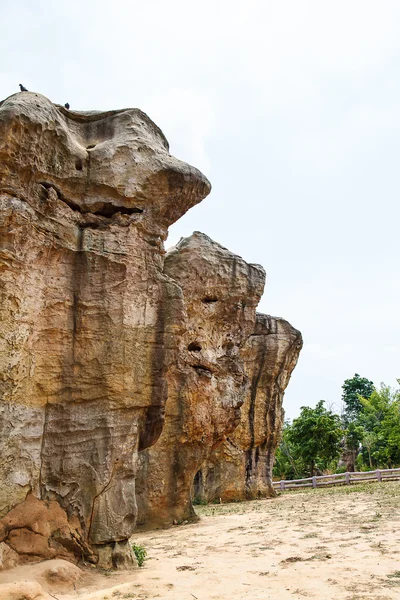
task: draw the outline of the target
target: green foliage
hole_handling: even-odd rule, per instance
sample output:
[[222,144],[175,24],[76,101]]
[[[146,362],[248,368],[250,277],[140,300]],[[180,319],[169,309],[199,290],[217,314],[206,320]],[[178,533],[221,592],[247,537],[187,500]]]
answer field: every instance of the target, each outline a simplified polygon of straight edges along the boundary
[[314,475],[315,467],[322,471],[330,461],[339,455],[340,451],[339,445],[343,436],[343,432],[339,416],[324,407],[324,401],[320,400],[314,409],[309,407],[302,407],[300,415],[297,419],[295,419],[289,433],[289,438],[296,448],[298,456],[302,459],[309,470],[310,476]]
[[337,464],[337,458],[340,452],[340,442],[343,437],[343,431],[341,427],[340,418],[324,407],[324,401],[320,400],[315,409],[307,407],[302,407],[300,416],[291,423],[287,420],[284,425],[281,442],[276,453],[273,473],[274,477],[287,480],[308,477],[316,471],[321,472],[328,468],[334,471]]
[[273,473],[274,477],[285,480],[307,477],[307,468],[301,456],[298,456],[297,449],[290,439],[291,424],[287,420],[284,425],[280,444],[276,452]]
[[383,384],[376,390],[371,381],[356,374],[353,378],[345,381],[342,387],[345,410],[342,418],[326,409],[322,400],[314,408],[302,407],[300,416],[291,423],[285,421],[281,443],[277,450],[273,473],[275,478],[290,480],[304,478],[316,472],[343,472],[346,467],[338,467],[337,458],[341,451],[345,457],[347,468],[350,468],[350,458],[356,470],[365,471],[400,466],[400,391]]
[[193,501],[192,499],[192,504],[195,505],[207,505],[207,501],[203,498],[200,496],[194,496]]
[[357,451],[363,438],[365,434],[364,428],[357,422],[350,422],[345,432],[345,445],[348,450]]
[[388,386],[382,383],[379,390],[375,390],[369,398],[360,398],[363,408],[359,415],[358,420],[359,424],[364,428],[364,434],[362,440],[362,454],[364,463],[368,463],[371,469],[378,467],[385,467],[390,468],[396,465],[400,464],[400,390],[395,390]]
[[136,557],[138,564],[140,568],[144,563],[147,553],[146,549],[142,546],[141,545],[133,544],[132,549]]
[[345,461],[345,466],[344,471],[348,470],[353,471],[355,470],[355,462],[360,449],[361,442],[365,434],[364,428],[356,421],[347,422],[343,418],[343,423],[344,433],[342,443],[343,454],[342,457]]
[[342,400],[344,404],[344,420],[347,424],[357,419],[360,413],[363,409],[363,405],[360,399],[360,396],[364,398],[369,398],[375,389],[372,381],[362,377],[356,373],[353,378],[345,380],[342,389],[343,391],[342,396]]

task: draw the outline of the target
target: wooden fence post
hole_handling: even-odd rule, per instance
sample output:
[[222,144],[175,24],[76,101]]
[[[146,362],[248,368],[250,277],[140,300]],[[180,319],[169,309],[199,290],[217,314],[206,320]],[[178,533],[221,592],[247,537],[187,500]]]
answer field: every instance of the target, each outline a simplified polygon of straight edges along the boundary
[[313,476],[312,479],[312,487],[315,488],[317,487],[317,481],[315,476]]
[[350,483],[350,473],[348,472],[346,472],[345,475],[346,484],[349,485]]
[[280,490],[283,491],[285,490],[285,481],[281,480],[280,483]]
[[376,474],[377,476],[378,482],[382,482],[382,475],[380,470],[376,470]]

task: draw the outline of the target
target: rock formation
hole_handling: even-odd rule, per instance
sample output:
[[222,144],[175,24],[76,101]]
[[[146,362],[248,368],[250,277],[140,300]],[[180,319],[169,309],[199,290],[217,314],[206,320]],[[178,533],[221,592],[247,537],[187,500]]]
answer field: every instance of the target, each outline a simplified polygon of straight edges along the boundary
[[138,525],[146,528],[169,525],[175,520],[181,521],[194,515],[190,497],[193,478],[203,462],[211,452],[238,424],[246,386],[246,380],[240,348],[254,329],[257,306],[264,288],[265,274],[262,267],[247,263],[203,234],[197,232],[190,237],[183,240],[165,256],[165,273],[178,283],[182,290],[187,313],[186,331],[181,338],[178,361],[172,364],[168,372],[169,393],[164,430],[156,445],[140,453],[137,489],[139,511]]
[[[22,554],[24,546],[12,541],[25,535],[32,539],[28,558],[43,557],[43,531],[52,538],[47,523],[39,524],[31,536],[29,511],[22,505],[29,494],[42,503],[42,517],[58,503],[63,516],[64,534],[57,538],[64,551],[54,555],[76,555],[71,533],[80,549],[79,556],[108,565],[131,560],[128,542],[136,521],[135,481],[137,452],[155,443],[162,429],[167,391],[165,375],[169,363],[176,361],[179,340],[184,328],[185,318],[181,289],[163,272],[164,242],[169,226],[210,192],[210,184],[199,171],[171,156],[164,135],[144,113],[136,109],[105,112],[77,113],[60,108],[38,93],[17,93],[0,103],[0,320],[1,326],[0,363],[0,540]],[[11,509],[18,512],[17,526],[10,516]]]
[[[47,558],[84,559],[105,567],[134,563],[128,540],[136,526],[139,503],[139,526],[167,525],[194,515],[190,498],[193,479],[204,462],[202,495],[216,495],[209,475],[216,456],[222,456],[213,472],[232,462],[242,495],[255,494],[268,488],[273,451],[280,435],[282,394],[296,361],[301,337],[288,323],[255,313],[266,279],[262,267],[249,264],[199,232],[182,241],[165,256],[164,244],[169,226],[210,192],[210,184],[199,171],[170,156],[167,140],[155,124],[139,109],[78,113],[57,106],[39,94],[22,92],[0,102],[0,567]],[[232,461],[229,454],[232,442],[241,450]],[[240,421],[240,407],[245,399],[244,414]],[[228,438],[217,454],[211,454]]]
[[245,371],[249,382],[244,404],[241,410],[240,424],[221,446],[216,449],[195,476],[193,496],[200,501],[227,501],[248,499],[275,495],[272,483],[272,471],[276,449],[279,442],[283,423],[283,413],[282,404],[285,390],[297,361],[302,345],[302,335],[285,320],[262,314],[257,314],[255,328],[242,350]]

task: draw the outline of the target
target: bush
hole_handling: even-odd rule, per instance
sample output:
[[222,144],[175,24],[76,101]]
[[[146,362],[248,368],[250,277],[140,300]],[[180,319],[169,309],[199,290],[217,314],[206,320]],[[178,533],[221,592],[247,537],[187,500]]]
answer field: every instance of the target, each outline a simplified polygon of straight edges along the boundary
[[136,557],[138,564],[140,568],[143,564],[147,555],[147,552],[143,546],[134,544],[131,546]]

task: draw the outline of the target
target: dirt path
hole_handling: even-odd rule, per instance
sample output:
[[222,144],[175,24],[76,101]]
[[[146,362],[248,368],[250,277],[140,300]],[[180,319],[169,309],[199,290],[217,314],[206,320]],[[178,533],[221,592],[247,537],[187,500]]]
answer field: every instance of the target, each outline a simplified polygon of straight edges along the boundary
[[337,488],[286,494],[276,499],[245,503],[199,507],[198,511],[202,517],[199,523],[178,526],[166,531],[150,532],[136,536],[134,542],[146,546],[148,559],[140,570],[106,577],[97,575],[72,595],[56,595],[62,600],[114,600],[125,598],[180,600],[289,600],[311,598],[322,600],[379,600],[400,598],[400,483],[385,483],[346,488]]

